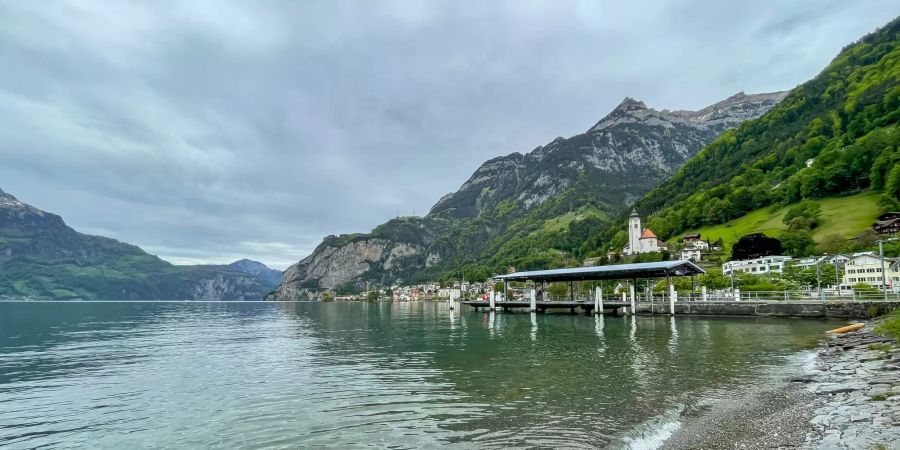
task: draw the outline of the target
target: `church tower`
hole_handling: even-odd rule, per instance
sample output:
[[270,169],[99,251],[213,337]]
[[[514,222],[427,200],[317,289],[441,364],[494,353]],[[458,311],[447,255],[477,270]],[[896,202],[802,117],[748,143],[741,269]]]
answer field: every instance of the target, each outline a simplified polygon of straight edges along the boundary
[[641,252],[640,236],[642,231],[641,224],[641,219],[634,208],[629,218],[628,228],[629,250],[628,254],[637,254]]

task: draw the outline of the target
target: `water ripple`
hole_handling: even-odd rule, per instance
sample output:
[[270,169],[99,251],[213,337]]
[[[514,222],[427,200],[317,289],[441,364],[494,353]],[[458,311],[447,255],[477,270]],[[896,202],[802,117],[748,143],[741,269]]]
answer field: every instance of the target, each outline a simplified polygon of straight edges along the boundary
[[442,446],[497,448],[521,447],[590,448],[634,441],[663,426],[648,421],[707,393],[754,380],[756,374],[802,348],[825,326],[820,322],[761,320],[681,320],[608,317],[600,325],[588,317],[487,314],[456,311],[452,321],[444,304],[143,303],[0,303],[0,446],[11,448],[65,447],[114,448],[153,447],[221,448],[334,447],[424,448]]

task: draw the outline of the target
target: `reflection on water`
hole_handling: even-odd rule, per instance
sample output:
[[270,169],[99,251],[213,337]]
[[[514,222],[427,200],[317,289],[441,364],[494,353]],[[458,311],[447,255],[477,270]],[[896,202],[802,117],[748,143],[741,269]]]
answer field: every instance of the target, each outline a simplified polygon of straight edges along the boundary
[[723,319],[488,313],[449,308],[449,304],[409,303],[0,303],[0,447],[29,448],[45,445],[103,447],[169,446],[246,448],[313,446],[357,447],[365,444],[411,448],[451,445],[470,447],[548,446],[591,447],[641,440],[673,425],[655,422],[699,399],[759,380],[759,374],[813,344],[829,322],[767,319]]

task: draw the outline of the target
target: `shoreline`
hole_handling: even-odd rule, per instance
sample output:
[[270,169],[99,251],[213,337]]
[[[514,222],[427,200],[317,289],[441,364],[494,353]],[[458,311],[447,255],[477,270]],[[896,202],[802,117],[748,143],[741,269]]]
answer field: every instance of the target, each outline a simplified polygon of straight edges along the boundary
[[718,448],[765,449],[775,448],[834,449],[891,449],[900,444],[900,348],[886,348],[897,343],[894,339],[874,334],[875,322],[869,322],[859,331],[827,337],[814,350],[798,355],[798,362],[767,376],[763,383],[752,385],[731,399],[719,400],[699,411],[685,411],[680,418],[683,425],[658,448],[665,449]]

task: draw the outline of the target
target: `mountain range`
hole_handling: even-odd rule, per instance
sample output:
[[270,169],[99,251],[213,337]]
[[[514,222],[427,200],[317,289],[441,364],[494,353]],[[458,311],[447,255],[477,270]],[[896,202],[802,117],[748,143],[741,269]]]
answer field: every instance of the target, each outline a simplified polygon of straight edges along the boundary
[[425,217],[396,217],[366,233],[327,236],[311,254],[282,273],[246,259],[227,265],[175,266],[132,245],[75,231],[59,217],[27,204],[0,190],[0,298],[238,300],[304,300],[320,298],[325,292],[356,293],[368,287],[456,278],[485,279],[498,272],[568,266],[622,247],[627,213],[635,207],[660,238],[673,241],[681,233],[727,227],[745,217],[779,214],[801,201],[846,206],[866,200],[866,221],[853,216],[853,208],[826,212],[842,226],[821,230],[786,228],[775,232],[795,254],[823,251],[835,252],[869,245],[872,236],[863,236],[870,215],[900,207],[900,18],[844,48],[820,74],[790,91],[748,95],[740,93],[696,111],[657,110],[629,97],[585,132],[568,138],[559,137],[530,151],[497,157],[482,164],[456,191],[440,198]]
[[642,102],[627,98],[586,132],[569,138],[558,138],[525,154],[515,153],[486,161],[456,192],[442,196],[425,217],[400,217],[377,227],[370,233],[327,237],[312,254],[287,270],[282,284],[267,298],[285,300],[317,298],[325,290],[360,290],[367,282],[381,285],[433,278],[458,271],[462,277],[479,278],[488,276],[491,267],[510,265],[523,269],[559,264],[562,252],[578,249],[588,234],[601,230],[608,221],[668,177],[718,135],[746,120],[761,116],[777,104],[787,92],[749,95],[740,93],[697,111],[661,111],[649,108]]
[[134,246],[113,239],[79,233],[67,225],[60,216],[43,211],[19,200],[12,195],[0,190],[0,298],[115,300],[258,300],[278,283],[281,277],[275,277],[274,272],[261,264],[241,260],[229,266],[204,265],[200,266],[185,266],[173,265]]
[[[318,298],[325,290],[355,291],[370,283],[377,285],[451,278],[485,279],[495,273],[567,266],[623,247],[625,240],[624,225],[629,208],[635,207],[661,239],[674,239],[681,233],[736,220],[747,214],[770,215],[798,202],[845,196],[853,202],[877,198],[877,205],[866,205],[864,217],[855,217],[852,209],[824,212],[834,217],[845,215],[829,235],[809,229],[787,229],[778,235],[797,256],[817,251],[837,251],[865,247],[872,239],[869,228],[872,211],[900,210],[900,18],[844,48],[820,74],[788,92],[752,95],[739,94],[696,111],[657,111],[629,97],[585,133],[568,138],[558,138],[527,153],[515,153],[486,161],[457,191],[442,197],[425,217],[404,217],[391,220],[366,233],[327,237],[311,255],[287,269],[281,285],[266,298],[286,300]],[[832,205],[849,204],[845,201],[830,201]]]

